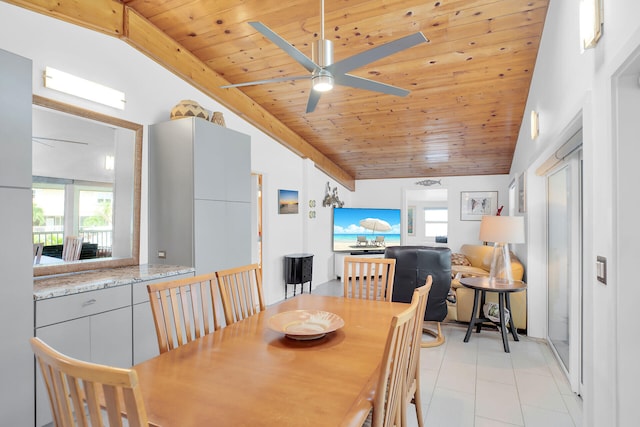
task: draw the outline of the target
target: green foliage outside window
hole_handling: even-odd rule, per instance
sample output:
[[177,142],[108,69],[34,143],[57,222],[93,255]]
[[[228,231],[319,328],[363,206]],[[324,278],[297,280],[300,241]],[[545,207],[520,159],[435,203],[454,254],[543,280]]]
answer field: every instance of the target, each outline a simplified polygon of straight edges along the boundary
[[33,205],[33,226],[41,226],[45,225],[45,220],[44,213],[43,209],[34,204]]
[[96,211],[93,216],[83,218],[82,223],[83,227],[99,226],[103,226],[112,225],[112,207],[111,200],[105,200],[99,203],[99,207]]

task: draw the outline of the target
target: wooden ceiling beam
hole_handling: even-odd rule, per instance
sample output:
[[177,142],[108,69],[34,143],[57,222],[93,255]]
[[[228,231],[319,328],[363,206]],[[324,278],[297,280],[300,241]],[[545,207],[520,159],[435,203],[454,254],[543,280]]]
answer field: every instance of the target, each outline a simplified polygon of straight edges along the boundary
[[96,31],[109,35],[117,37],[121,37],[123,33],[124,7],[120,1],[116,0],[93,0],[89,1],[81,0],[3,0],[9,3],[39,13],[49,16]]

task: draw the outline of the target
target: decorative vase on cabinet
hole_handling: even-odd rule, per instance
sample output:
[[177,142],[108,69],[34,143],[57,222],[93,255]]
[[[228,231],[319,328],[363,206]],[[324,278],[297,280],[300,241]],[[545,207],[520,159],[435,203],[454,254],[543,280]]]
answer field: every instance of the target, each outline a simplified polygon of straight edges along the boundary
[[249,136],[198,118],[182,118],[149,126],[149,263],[172,264],[195,267],[196,275],[249,264],[251,260],[251,148]]

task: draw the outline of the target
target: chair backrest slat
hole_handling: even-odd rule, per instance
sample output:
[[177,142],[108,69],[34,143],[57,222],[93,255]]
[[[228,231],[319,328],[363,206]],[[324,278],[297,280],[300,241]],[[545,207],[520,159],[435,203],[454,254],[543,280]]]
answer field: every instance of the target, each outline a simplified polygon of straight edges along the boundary
[[34,243],[33,246],[34,264],[40,264],[44,246],[44,243]]
[[405,400],[401,406],[401,411],[402,425],[406,425],[407,421],[407,406],[413,401],[416,406],[416,412],[419,419],[418,425],[422,427],[422,409],[417,407],[421,404],[420,394],[420,353],[424,319],[425,312],[428,298],[433,282],[433,277],[428,275],[424,285],[414,290],[411,302],[417,302],[416,314],[411,326],[412,334],[409,346],[409,352],[405,382]]
[[41,370],[49,397],[55,427],[83,427],[98,426],[121,427],[125,425],[132,427],[145,427],[149,425],[136,372],[131,369],[124,369],[91,363],[71,358],[60,353],[50,347],[38,338],[30,338],[31,345]]
[[411,340],[413,335],[413,328],[418,306],[418,300],[412,302],[406,310],[394,317],[391,322],[380,368],[380,372],[373,405],[372,427],[391,427],[401,425],[402,410],[401,406],[405,401],[405,388]]
[[262,273],[259,264],[252,264],[216,272],[221,299],[225,315],[225,320],[227,325],[234,323],[265,310],[265,307],[262,284]]
[[217,311],[218,291],[215,282],[215,273],[210,273],[197,276],[151,284],[147,288],[155,325],[160,354],[166,352],[212,332],[220,328]]
[[410,346],[411,350],[409,361],[409,369],[407,373],[407,383],[410,384],[419,374],[419,362],[424,318],[428,297],[433,281],[432,276],[429,274],[424,285],[418,288],[416,288],[413,294],[412,301],[418,301],[417,314],[412,327],[413,331],[413,335]]
[[82,248],[83,237],[73,236],[67,236],[64,241],[62,255],[62,259],[65,261],[72,261],[79,260]]
[[381,258],[345,257],[344,260],[343,279],[344,283],[344,296],[354,298],[377,300],[391,301],[393,290],[393,286],[395,271],[395,259]]

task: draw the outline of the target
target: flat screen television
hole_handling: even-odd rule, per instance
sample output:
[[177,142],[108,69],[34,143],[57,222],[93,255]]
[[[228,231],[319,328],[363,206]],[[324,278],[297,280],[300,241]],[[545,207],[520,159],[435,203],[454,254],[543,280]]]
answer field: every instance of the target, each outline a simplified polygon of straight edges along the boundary
[[383,253],[386,247],[400,245],[401,228],[401,209],[368,208],[333,208],[333,252],[369,253]]

